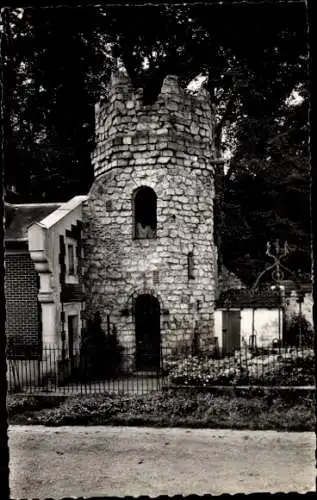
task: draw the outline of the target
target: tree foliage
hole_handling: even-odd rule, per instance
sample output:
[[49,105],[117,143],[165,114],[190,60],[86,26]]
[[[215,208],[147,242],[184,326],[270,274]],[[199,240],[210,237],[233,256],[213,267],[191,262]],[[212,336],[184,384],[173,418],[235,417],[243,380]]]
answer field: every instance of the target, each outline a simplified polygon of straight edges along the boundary
[[249,119],[241,124],[237,135],[238,145],[231,161],[224,185],[222,235],[224,257],[235,262],[236,270],[250,282],[254,281],[257,275],[268,262],[265,256],[266,242],[278,239],[282,242],[288,241],[290,252],[284,264],[292,270],[309,273],[311,268],[310,251],[310,237],[311,233],[310,216],[310,177],[308,147],[308,132],[307,128],[308,102],[305,89],[301,89],[302,101],[292,106],[283,104],[278,114],[266,116],[256,119]]

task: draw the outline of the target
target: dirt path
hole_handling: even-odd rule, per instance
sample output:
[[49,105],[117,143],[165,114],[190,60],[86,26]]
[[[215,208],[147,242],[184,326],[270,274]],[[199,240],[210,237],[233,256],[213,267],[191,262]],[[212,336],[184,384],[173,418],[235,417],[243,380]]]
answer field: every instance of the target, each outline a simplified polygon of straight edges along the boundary
[[316,439],[314,433],[282,433],[271,431],[242,431],[197,429],[163,429],[124,427],[69,427],[49,428],[38,426],[11,426],[9,430],[11,498],[44,498],[51,497],[113,495],[120,496],[131,495],[136,496],[140,495],[213,494],[245,492],[306,492],[315,490],[315,469],[314,458]]

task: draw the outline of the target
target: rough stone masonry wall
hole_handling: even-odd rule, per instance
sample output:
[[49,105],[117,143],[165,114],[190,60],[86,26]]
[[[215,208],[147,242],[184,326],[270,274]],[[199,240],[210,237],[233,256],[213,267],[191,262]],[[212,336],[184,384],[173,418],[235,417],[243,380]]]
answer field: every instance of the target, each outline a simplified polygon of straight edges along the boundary
[[[92,158],[95,175],[95,180],[84,208],[84,231],[85,281],[88,316],[92,316],[96,310],[100,312],[105,328],[107,312],[116,325],[121,343],[133,345],[135,341],[134,320],[132,312],[133,298],[149,289],[159,300],[161,308],[161,342],[163,347],[174,347],[191,339],[197,320],[203,345],[211,343],[213,334],[213,320],[216,267],[213,234],[213,209],[214,187],[213,176],[212,115],[206,90],[195,96],[190,95],[179,87],[176,77],[166,77],[157,101],[153,105],[143,106],[141,89],[134,92],[127,76],[116,74],[112,79],[109,102],[96,109],[96,148]],[[147,186],[153,189],[157,196],[157,238],[138,240],[133,238],[133,193],[139,186]],[[188,252],[193,252],[195,279],[188,279],[187,258]]]

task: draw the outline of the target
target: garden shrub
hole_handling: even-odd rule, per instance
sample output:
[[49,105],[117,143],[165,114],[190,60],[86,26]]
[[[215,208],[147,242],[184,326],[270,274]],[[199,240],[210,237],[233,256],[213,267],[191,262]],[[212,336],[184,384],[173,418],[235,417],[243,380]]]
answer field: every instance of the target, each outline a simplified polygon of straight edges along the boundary
[[306,347],[313,348],[314,346],[314,333],[310,324],[303,315],[298,314],[294,314],[291,319],[290,323],[287,325],[284,337],[285,337],[285,341],[288,345],[297,346],[302,345]]
[[307,430],[312,431],[314,427],[314,403],[312,394],[300,397],[284,398],[277,392],[272,391],[265,396],[255,396],[248,398],[231,394],[217,395],[207,391],[202,391],[180,388],[180,389],[141,395],[124,396],[109,394],[90,396],[74,396],[69,398],[57,408],[40,411],[33,416],[33,423],[51,426],[70,425],[133,425],[201,427],[214,428],[256,429]]
[[9,416],[20,414],[27,412],[38,411],[44,408],[52,408],[59,405],[63,402],[63,398],[59,397],[49,396],[42,396],[20,395],[10,394],[7,398],[7,409]]
[[87,330],[84,335],[83,343],[81,347],[80,366],[80,373],[81,377],[90,380],[95,380],[115,376],[120,369],[122,359],[123,349],[118,340],[115,324],[111,332],[105,333],[101,326],[101,319],[99,313],[96,313],[93,321],[89,322]]
[[35,397],[31,396],[11,396],[11,397],[7,399],[7,411],[12,415],[29,410],[40,409],[40,405],[38,400]]
[[171,382],[178,385],[208,386],[217,385],[269,385],[302,386],[315,384],[315,355],[313,349],[306,349],[300,350],[288,349],[283,351],[279,350],[274,351],[270,354],[263,354],[259,355],[255,352],[250,351],[241,353],[234,357],[225,357],[221,359],[193,356],[189,356],[176,364],[171,364],[169,374]]

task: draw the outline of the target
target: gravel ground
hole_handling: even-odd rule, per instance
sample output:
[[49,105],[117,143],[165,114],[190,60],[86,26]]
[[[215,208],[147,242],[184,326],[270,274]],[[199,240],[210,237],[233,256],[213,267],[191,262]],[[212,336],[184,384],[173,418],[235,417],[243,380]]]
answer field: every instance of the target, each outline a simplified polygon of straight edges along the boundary
[[302,432],[246,431],[200,429],[120,427],[67,427],[51,428],[39,426],[11,426],[9,430],[11,498],[45,498],[49,497],[113,495],[118,496],[211,494],[218,495],[223,493],[284,492],[296,491],[302,493],[315,490],[315,463],[314,459],[316,440],[314,433]]

